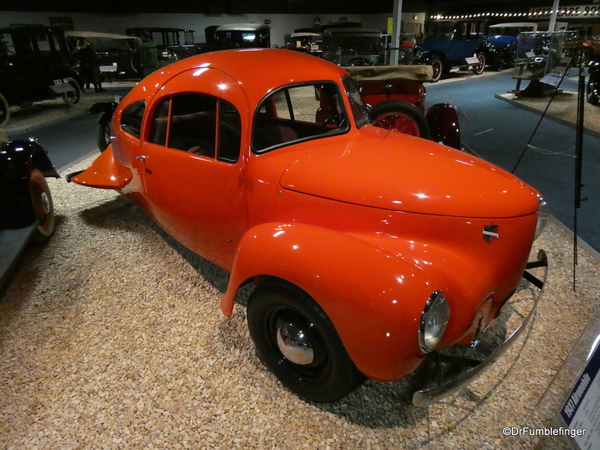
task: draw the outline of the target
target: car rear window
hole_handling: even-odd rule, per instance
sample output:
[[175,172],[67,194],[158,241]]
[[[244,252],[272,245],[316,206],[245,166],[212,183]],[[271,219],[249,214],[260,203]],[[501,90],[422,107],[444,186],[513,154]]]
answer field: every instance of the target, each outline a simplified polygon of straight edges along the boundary
[[141,133],[141,125],[145,109],[145,102],[140,101],[130,105],[126,107],[122,114],[120,128],[138,138],[139,138]]

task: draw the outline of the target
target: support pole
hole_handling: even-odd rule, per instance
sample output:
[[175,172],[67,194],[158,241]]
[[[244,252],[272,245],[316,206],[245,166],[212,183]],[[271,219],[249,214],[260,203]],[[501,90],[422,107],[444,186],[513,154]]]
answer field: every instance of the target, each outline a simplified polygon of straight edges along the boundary
[[[401,33],[402,2],[402,0],[394,0],[393,17],[393,24],[392,37],[391,48],[399,48],[399,40]],[[399,50],[392,50],[390,56],[390,65],[398,65],[399,55]]]
[[555,31],[555,26],[558,13],[559,4],[560,0],[554,0],[553,6],[552,8],[550,21],[548,31],[550,32]]

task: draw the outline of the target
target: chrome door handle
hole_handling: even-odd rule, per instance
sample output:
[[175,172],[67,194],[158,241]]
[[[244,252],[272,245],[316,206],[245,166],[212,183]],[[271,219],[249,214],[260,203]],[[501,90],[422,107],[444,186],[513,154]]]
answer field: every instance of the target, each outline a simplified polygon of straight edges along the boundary
[[145,155],[139,155],[141,156],[137,156],[133,159],[135,159],[139,161],[143,161],[149,157]]

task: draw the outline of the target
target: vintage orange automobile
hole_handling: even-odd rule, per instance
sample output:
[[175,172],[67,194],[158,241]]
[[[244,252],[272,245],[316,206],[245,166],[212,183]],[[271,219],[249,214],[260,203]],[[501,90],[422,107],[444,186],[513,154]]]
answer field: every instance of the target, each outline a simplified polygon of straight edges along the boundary
[[[456,343],[476,341],[517,287],[526,268],[533,240],[545,220],[542,198],[536,190],[504,170],[475,157],[437,143],[371,125],[357,85],[344,69],[312,56],[283,50],[246,49],[220,51],[191,57],[161,69],[141,81],[119,104],[111,121],[111,144],[85,171],[69,175],[69,179],[85,186],[117,190],[141,206],[155,222],[182,244],[231,273],[228,286],[220,301],[224,315],[231,316],[239,287],[251,282],[256,286],[247,303],[248,326],[261,358],[285,386],[303,398],[325,403],[342,399],[367,377],[379,381],[393,381],[413,372],[429,353]],[[428,391],[417,392],[413,401],[419,405],[434,401],[460,388],[496,358],[496,352],[460,378]],[[546,265],[542,257],[535,265]]]

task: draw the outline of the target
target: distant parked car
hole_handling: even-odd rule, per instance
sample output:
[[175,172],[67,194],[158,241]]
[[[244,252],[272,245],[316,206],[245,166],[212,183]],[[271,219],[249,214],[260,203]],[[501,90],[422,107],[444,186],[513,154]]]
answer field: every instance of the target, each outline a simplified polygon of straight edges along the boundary
[[490,25],[487,38],[488,44],[489,65],[496,71],[500,71],[514,63],[518,42],[518,37],[521,32],[536,32],[538,27],[536,23],[526,22],[512,22],[508,23],[501,23]]
[[382,46],[382,33],[377,30],[370,30],[357,27],[335,27],[333,28],[326,28],[323,32],[323,58],[341,66],[362,66],[379,65],[383,63]]
[[414,48],[413,63],[418,64],[427,64],[432,66],[433,70],[432,82],[438,81],[453,68],[472,69],[474,74],[482,74],[487,63],[487,43],[486,39],[488,23],[484,20],[461,20],[459,21],[434,21],[425,23],[425,40]]
[[175,61],[189,57],[201,53],[194,41],[194,30],[177,28],[157,27],[142,27],[140,28],[130,28],[126,29],[126,34],[130,36],[134,36],[141,39],[142,33],[145,31],[149,33],[152,40],[157,47],[159,54],[159,61],[162,66],[167,65]]
[[75,64],[70,58],[65,39],[63,29],[36,26],[0,27],[0,126],[7,124],[10,118],[10,105],[27,106],[34,102],[58,97],[63,99],[66,105],[70,106],[79,103],[81,96],[81,82],[78,74],[74,68]]
[[139,64],[138,49],[137,44],[138,38],[134,36],[106,33],[91,31],[82,31],[66,30],[65,34],[70,51],[75,52],[77,48],[89,43],[97,56],[99,61],[101,74],[108,77],[119,77],[136,78],[141,76],[142,72]]
[[308,53],[314,56],[321,57],[323,53],[323,38],[322,33],[313,31],[300,31],[296,30],[295,32],[287,35],[285,35],[285,47],[289,49]]
[[2,246],[0,253],[0,292],[3,288],[12,268],[28,242],[42,242],[51,237],[55,229],[55,220],[53,203],[51,193],[45,177],[59,177],[46,152],[35,139],[0,142],[0,239]]
[[600,58],[600,35],[588,38],[576,38],[567,40],[564,45],[565,56],[572,56],[575,50],[579,49],[583,50],[584,65],[587,65],[591,62]]
[[220,26],[215,29],[214,34],[214,41],[218,49],[253,48],[269,48],[271,44],[270,41],[270,27],[267,25],[251,23],[234,23]]

